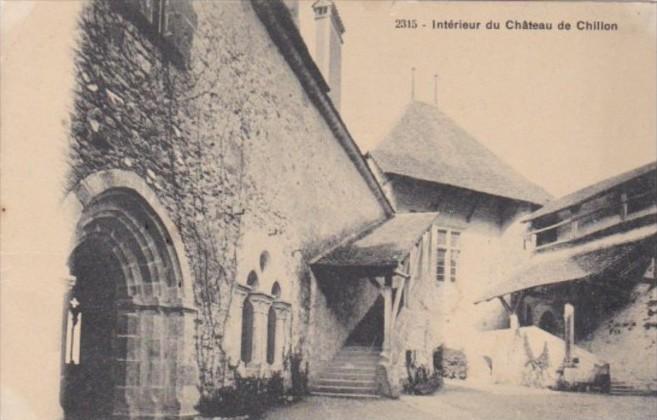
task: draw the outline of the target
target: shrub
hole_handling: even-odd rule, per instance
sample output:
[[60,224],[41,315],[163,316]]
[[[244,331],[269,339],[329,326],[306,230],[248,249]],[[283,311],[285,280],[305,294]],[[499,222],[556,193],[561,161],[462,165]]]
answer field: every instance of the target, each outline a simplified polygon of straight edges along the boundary
[[[407,351],[406,356],[406,361],[407,379],[403,384],[404,393],[418,395],[430,395],[443,386],[443,381],[439,370],[434,370],[432,374],[426,366],[416,366],[415,355],[413,351]],[[434,352],[434,363],[435,365],[436,356]]]
[[306,363],[305,370],[301,370],[302,362],[302,357],[300,353],[296,353],[289,356],[289,360],[291,372],[291,377],[292,385],[291,394],[296,397],[301,397],[308,394],[308,367]]
[[[434,353],[434,368],[441,371],[443,377],[463,379],[467,379],[467,360],[463,351],[447,348],[443,346],[438,347]],[[435,366],[438,361],[438,367]]]
[[261,414],[268,408],[281,402],[284,395],[283,379],[280,372],[275,372],[270,378],[248,377],[244,378],[236,374],[233,384],[214,391],[212,394],[202,396],[197,406],[199,413],[207,417],[233,417],[247,415],[251,416]]

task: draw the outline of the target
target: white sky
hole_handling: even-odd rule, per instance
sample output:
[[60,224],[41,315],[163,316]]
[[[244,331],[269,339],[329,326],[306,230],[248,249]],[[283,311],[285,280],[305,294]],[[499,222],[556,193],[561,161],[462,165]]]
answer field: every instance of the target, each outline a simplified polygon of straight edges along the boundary
[[[338,0],[337,4],[346,29],[343,50],[342,114],[357,143],[364,152],[376,145],[400,116],[410,97],[410,68],[416,66],[416,98],[433,102],[433,73],[439,74],[438,103],[440,108],[495,153],[525,176],[558,196],[656,159],[657,155],[656,4],[606,4],[550,2],[528,3],[446,2],[371,0],[366,1]],[[616,22],[621,30],[615,32],[550,32],[398,30],[393,27],[396,18],[414,18],[430,26],[430,18],[481,21],[514,19],[559,22],[581,20]],[[311,0],[301,1],[301,29],[311,51],[315,48]]]

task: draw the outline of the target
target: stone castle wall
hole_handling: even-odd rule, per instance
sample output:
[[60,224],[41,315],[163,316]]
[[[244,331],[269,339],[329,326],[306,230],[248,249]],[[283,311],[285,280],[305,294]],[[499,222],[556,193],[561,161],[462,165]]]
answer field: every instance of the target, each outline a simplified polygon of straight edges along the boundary
[[[313,279],[306,261],[347,234],[384,217],[384,210],[270,38],[249,2],[191,2],[198,19],[187,68],[171,62],[155,36],[114,7],[117,2],[95,1],[86,6],[80,17],[80,42],[76,58],[77,82],[71,125],[71,167],[69,185],[71,189],[91,174],[110,169],[129,171],[142,178],[155,193],[180,232],[189,264],[194,277],[194,299],[199,312],[196,346],[212,354],[227,350],[225,357],[209,356],[199,361],[203,387],[216,386],[227,357],[235,355],[236,343],[226,343],[223,337],[233,337],[240,320],[228,318],[235,283],[245,284],[249,272],[255,271],[259,274],[258,291],[270,293],[274,281],[280,284],[284,301],[291,303],[289,350],[308,354],[307,339],[332,325],[329,316],[315,318],[313,329],[307,326],[311,301],[323,301],[311,295]],[[259,259],[265,250],[270,255],[270,265],[262,268]]]

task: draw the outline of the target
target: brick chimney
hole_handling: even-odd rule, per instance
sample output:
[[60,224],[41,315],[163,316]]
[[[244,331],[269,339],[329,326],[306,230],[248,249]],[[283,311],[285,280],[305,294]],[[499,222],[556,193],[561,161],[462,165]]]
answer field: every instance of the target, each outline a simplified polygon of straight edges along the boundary
[[341,50],[343,41],[342,36],[345,31],[342,21],[333,0],[318,0],[312,5],[315,16],[316,32],[316,47],[314,57],[318,66],[330,88],[329,96],[330,96],[336,109],[340,110],[341,70]]

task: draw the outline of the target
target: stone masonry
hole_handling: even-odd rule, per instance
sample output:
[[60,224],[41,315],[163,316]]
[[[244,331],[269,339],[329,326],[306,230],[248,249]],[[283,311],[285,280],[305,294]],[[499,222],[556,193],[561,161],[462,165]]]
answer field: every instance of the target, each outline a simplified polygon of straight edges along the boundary
[[[102,171],[118,170],[137,175],[151,189],[180,233],[185,255],[177,255],[188,263],[193,277],[193,299],[196,312],[196,330],[193,343],[185,344],[195,349],[201,393],[223,386],[229,375],[229,366],[236,365],[237,334],[240,299],[236,299],[237,310],[231,303],[238,284],[246,285],[249,272],[258,272],[258,288],[250,292],[262,294],[270,305],[273,283],[277,283],[282,291],[281,302],[274,308],[290,308],[276,330],[288,329],[285,351],[299,353],[307,360],[316,352],[306,344],[334,321],[320,310],[310,326],[310,307],[326,304],[306,262],[345,236],[385,217],[389,212],[363,168],[336,138],[336,128],[317,107],[317,96],[300,83],[300,67],[293,71],[254,9],[271,7],[258,1],[226,2],[191,1],[181,13],[194,23],[189,53],[172,58],[171,45],[132,13],[126,13],[122,5],[142,5],[139,0],[116,2],[98,0],[87,4],[80,17],[80,41],[76,57],[77,79],[71,133],[69,189],[73,190],[84,180]],[[266,252],[271,261],[267,268],[257,259]],[[263,358],[261,342],[256,351]]]

